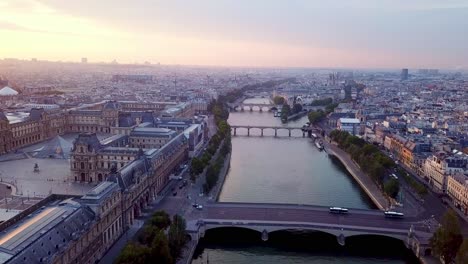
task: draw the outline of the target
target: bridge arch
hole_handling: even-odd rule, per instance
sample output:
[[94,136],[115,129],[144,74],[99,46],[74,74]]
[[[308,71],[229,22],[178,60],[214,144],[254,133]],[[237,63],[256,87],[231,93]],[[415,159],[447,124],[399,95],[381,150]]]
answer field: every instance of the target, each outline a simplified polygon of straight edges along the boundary
[[294,227],[289,225],[258,225],[240,222],[234,223],[225,223],[213,224],[207,223],[204,227],[205,232],[212,229],[223,228],[236,228],[249,229],[257,232],[260,234],[265,231],[269,234],[274,232],[285,231],[303,231],[318,232],[328,234],[336,237],[339,244],[344,245],[346,240],[349,238],[354,239],[362,237],[385,237],[390,239],[402,241],[404,244],[408,237],[408,234],[402,233],[398,234],[388,233],[382,233],[372,232],[357,230],[352,230],[344,228],[322,228],[304,225]]

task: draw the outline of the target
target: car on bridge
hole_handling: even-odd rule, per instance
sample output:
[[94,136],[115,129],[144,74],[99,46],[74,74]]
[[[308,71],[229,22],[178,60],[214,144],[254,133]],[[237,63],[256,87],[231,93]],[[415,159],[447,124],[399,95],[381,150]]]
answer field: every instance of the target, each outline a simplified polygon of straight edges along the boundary
[[342,214],[346,214],[348,213],[348,209],[340,207],[330,207],[329,209],[330,213]]
[[404,214],[399,212],[391,211],[385,211],[384,214],[385,217],[390,218],[397,218],[397,219],[405,217],[404,216]]

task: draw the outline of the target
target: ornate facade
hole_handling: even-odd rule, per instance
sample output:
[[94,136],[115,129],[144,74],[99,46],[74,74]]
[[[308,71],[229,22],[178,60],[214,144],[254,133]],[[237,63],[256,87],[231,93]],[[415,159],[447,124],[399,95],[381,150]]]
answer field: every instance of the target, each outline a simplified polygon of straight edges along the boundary
[[186,103],[178,105],[172,102],[159,102],[151,103],[129,102],[105,101],[93,104],[85,105],[80,107],[64,110],[52,109],[48,110],[40,109],[31,109],[29,116],[18,121],[10,122],[4,112],[0,110],[0,155],[33,144],[49,139],[55,136],[71,132],[114,133],[120,127],[124,130],[128,130],[127,123],[121,123],[122,117],[129,114],[131,112],[137,114],[130,117],[132,123],[139,123],[142,119],[143,114],[137,115],[144,112],[134,112],[137,111],[146,111],[145,117],[155,118],[160,115],[164,115],[168,112],[172,113],[174,117],[193,117],[194,111],[191,103]]
[[[154,149],[144,154],[140,153],[136,158],[119,169],[113,165],[106,180],[102,182],[85,195],[81,197],[67,198],[50,196],[42,201],[9,220],[0,224],[0,251],[2,251],[2,261],[6,263],[52,263],[56,264],[79,263],[97,263],[114,243],[132,225],[142,212],[156,197],[169,180],[169,174],[188,158],[188,142],[184,134],[179,134],[158,150]],[[84,136],[90,141],[95,141],[91,133]],[[94,152],[92,147],[89,151]]]

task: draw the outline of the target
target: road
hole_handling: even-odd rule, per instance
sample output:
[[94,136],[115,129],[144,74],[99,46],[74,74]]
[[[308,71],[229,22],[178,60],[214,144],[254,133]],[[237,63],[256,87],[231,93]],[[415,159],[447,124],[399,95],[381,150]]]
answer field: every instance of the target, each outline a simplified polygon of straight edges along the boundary
[[312,206],[276,205],[270,205],[215,203],[217,204],[207,204],[203,216],[207,219],[225,219],[245,221],[265,221],[290,222],[309,222],[325,224],[379,228],[409,230],[412,225],[416,230],[426,232],[435,229],[436,222],[413,217],[407,217],[403,219],[392,219],[384,217],[383,212],[378,210],[356,210],[350,209],[348,214],[331,214],[328,207]]
[[[402,179],[404,177],[399,177],[399,181],[401,185],[404,194],[401,202],[403,206],[397,209],[409,215],[416,215],[422,219],[432,219],[433,217],[438,221],[440,221],[442,217],[449,208],[449,206],[445,205],[439,197],[428,188],[429,192],[425,196],[420,198],[416,192]],[[411,169],[406,167],[400,162],[399,166],[409,173],[414,179],[426,185],[419,176],[416,175]],[[468,224],[465,218],[459,217],[462,230],[462,232],[465,236],[468,236]],[[331,128],[323,122],[318,125],[319,127],[324,130],[327,135],[334,129]],[[382,153],[393,159],[389,152],[384,149],[381,149]]]

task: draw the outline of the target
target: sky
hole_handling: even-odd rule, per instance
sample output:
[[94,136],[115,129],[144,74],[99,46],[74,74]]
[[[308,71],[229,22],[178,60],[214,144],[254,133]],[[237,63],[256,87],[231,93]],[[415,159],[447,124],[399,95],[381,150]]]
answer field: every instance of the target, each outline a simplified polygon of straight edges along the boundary
[[320,67],[343,68],[419,68],[468,69],[468,0],[263,0],[81,0],[77,1],[61,0],[0,0],[0,58],[11,58],[77,61],[86,56],[90,62],[117,60],[123,63],[145,62],[168,64],[268,67]]

